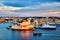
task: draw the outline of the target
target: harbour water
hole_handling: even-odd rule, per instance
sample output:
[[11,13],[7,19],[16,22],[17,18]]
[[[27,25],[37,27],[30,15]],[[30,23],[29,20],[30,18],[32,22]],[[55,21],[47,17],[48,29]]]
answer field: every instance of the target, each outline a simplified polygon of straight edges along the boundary
[[[9,26],[13,23],[0,23],[0,40],[60,40],[60,24],[56,24],[57,27],[56,30],[48,29],[50,30],[46,29],[36,29],[33,31],[16,31],[8,30],[5,28]],[[39,36],[40,35],[35,36],[34,37],[33,32],[41,32],[43,34]]]

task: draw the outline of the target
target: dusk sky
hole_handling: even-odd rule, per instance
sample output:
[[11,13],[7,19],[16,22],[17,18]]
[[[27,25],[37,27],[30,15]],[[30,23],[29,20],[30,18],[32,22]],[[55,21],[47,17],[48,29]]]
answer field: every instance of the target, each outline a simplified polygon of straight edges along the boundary
[[0,16],[59,16],[60,18],[60,0],[0,0]]

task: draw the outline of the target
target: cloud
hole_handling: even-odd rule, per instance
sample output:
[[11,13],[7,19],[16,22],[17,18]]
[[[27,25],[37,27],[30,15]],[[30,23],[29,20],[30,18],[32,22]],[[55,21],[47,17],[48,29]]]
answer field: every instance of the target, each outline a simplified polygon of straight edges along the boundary
[[0,4],[0,10],[11,10],[9,11],[13,10],[12,11],[16,10],[20,10],[18,11],[23,10],[30,10],[43,9],[47,9],[52,8],[56,8],[60,7],[60,2],[55,2],[51,3],[44,3],[40,4],[40,3],[36,5],[31,6],[19,7],[8,6],[3,4]]
[[29,6],[22,8],[25,9],[45,9],[52,8],[56,8],[60,7],[60,2],[54,2],[52,3],[44,3],[40,4],[40,3],[37,5]]
[[58,9],[56,10],[60,9],[60,2],[54,2],[52,3],[44,3],[40,4],[40,3],[36,5],[31,6],[19,7],[20,9],[21,7],[21,11],[19,8],[19,10],[15,10],[15,12],[27,11],[31,11],[38,10],[43,10],[41,11],[46,10],[53,10]]
[[20,10],[23,9],[19,7],[7,6],[3,4],[0,5],[0,10]]
[[[0,15],[1,13],[0,17],[1,15],[4,16],[59,16],[60,12],[59,13],[60,9],[60,2],[54,2],[52,3],[44,3],[40,4],[40,3],[36,5],[31,6],[19,7],[8,6],[3,4],[2,2],[0,5]],[[28,10],[29,10],[29,11],[28,12]],[[31,11],[32,10],[34,11]],[[22,11],[22,12],[21,13],[21,11]],[[25,11],[27,12],[24,12]]]

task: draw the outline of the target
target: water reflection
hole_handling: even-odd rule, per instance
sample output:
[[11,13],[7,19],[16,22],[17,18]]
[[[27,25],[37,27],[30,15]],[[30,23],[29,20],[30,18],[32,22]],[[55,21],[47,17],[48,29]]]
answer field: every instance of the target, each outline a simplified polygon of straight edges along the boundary
[[15,31],[11,31],[11,40],[16,40],[16,35]]
[[21,31],[21,34],[22,40],[30,40],[30,32],[32,31]]

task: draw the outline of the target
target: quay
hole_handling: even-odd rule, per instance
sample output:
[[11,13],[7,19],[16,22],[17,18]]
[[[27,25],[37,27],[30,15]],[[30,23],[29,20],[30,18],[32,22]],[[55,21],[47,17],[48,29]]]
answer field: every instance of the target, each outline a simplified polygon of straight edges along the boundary
[[[35,21],[36,26],[38,24],[43,24],[47,22],[45,21],[48,21],[48,24],[55,24],[60,23],[60,17],[49,17],[48,16],[48,20],[46,20],[47,17],[0,17],[0,23],[5,22],[11,21],[15,22],[16,21],[21,22],[21,20],[23,20],[25,18],[31,18],[32,20],[32,24],[35,25],[33,24]],[[33,23],[33,21],[34,21],[34,22]]]

